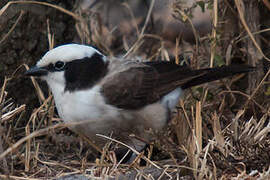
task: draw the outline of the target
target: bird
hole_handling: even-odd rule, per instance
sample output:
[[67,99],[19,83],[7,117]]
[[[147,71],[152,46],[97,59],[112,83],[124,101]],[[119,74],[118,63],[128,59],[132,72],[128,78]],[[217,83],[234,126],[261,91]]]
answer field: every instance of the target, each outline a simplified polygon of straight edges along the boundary
[[34,76],[46,81],[53,95],[58,114],[65,123],[77,123],[69,128],[75,132],[82,134],[90,139],[97,145],[101,147],[108,141],[96,134],[100,134],[114,138],[130,146],[140,152],[152,137],[151,130],[155,132],[163,129],[169,122],[171,113],[177,105],[185,90],[191,87],[237,74],[254,71],[255,68],[247,65],[231,65],[218,67],[193,70],[187,66],[182,66],[170,61],[143,61],[117,57],[109,57],[104,55],[97,49],[90,45],[76,44],[64,44],[48,51],[35,65],[25,72],[25,76]]

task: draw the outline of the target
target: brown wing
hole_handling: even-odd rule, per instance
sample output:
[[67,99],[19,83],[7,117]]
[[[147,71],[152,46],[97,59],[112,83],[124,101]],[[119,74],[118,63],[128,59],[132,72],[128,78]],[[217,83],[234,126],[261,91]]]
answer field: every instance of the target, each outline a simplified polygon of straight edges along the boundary
[[174,63],[165,61],[152,61],[154,62],[136,63],[127,65],[127,68],[111,75],[107,76],[102,86],[102,92],[107,103],[125,109],[138,109],[158,101],[164,96],[178,87],[185,89],[193,86],[212,81],[236,74],[255,70],[255,68],[244,65],[233,65],[207,69],[192,70],[186,66],[180,66]]
[[197,77],[198,74],[192,76],[192,71],[186,67],[182,67],[170,62],[162,61],[157,61],[159,62],[138,63],[127,65],[131,66],[122,71],[107,76],[102,85],[102,92],[108,104],[114,105],[120,108],[127,109],[138,109],[144,106],[155,102],[159,100],[166,94],[185,83],[191,79]]

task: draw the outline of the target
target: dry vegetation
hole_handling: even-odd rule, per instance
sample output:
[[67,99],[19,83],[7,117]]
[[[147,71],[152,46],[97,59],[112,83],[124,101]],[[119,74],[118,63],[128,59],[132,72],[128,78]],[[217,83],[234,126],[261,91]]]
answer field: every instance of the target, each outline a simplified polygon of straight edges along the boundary
[[[22,65],[11,75],[5,78],[0,88],[0,123],[0,177],[8,179],[47,179],[58,178],[69,175],[75,179],[80,177],[81,173],[85,178],[108,179],[136,179],[235,179],[270,179],[270,140],[269,135],[270,129],[269,112],[270,114],[269,93],[266,88],[269,83],[268,79],[269,69],[262,75],[255,74],[245,79],[243,75],[194,88],[180,101],[174,117],[169,126],[159,140],[149,146],[147,156],[131,148],[129,149],[139,155],[132,164],[122,164],[116,161],[115,154],[108,149],[109,143],[122,143],[108,137],[102,137],[108,139],[108,145],[101,150],[101,155],[97,155],[96,151],[88,147],[93,145],[88,141],[79,137],[68,130],[67,125],[62,123],[55,113],[53,98],[50,94],[46,98],[38,83],[33,77],[31,80],[37,96],[40,106],[33,109],[31,115],[27,116],[25,104],[16,104],[7,90],[9,83],[21,77],[22,69],[27,69],[28,65]],[[189,45],[192,49],[191,66],[200,67],[206,64],[213,66],[218,59],[216,54],[224,55],[225,64],[240,53],[241,57],[256,56],[258,61],[269,60],[264,54],[264,50],[257,37],[263,30],[255,32],[254,29],[250,29],[250,22],[246,21],[246,10],[242,5],[242,0],[236,0],[230,4],[226,1],[222,5],[232,9],[235,18],[242,28],[241,33],[229,40],[231,44],[224,49],[222,42],[223,37],[218,30],[226,16],[225,10],[218,10],[216,0],[212,3],[213,17],[213,28],[210,36],[198,37],[194,28],[193,30],[196,37],[195,45]],[[102,28],[102,24],[95,14],[87,15],[80,11],[71,12],[59,6],[43,2],[27,1],[7,3],[0,11],[0,17],[7,9],[16,4],[26,4],[30,6],[36,3],[42,6],[49,6],[72,17],[76,22],[75,28],[81,41],[85,43],[94,44],[109,54],[115,54],[105,42]],[[154,1],[151,1],[148,13],[141,28],[136,26],[137,38],[131,47],[124,43],[125,57],[133,56],[139,53],[140,49],[144,44],[146,38],[158,40],[158,46],[148,59],[154,60],[158,58],[169,59],[169,53],[164,45],[163,38],[153,34],[147,34],[146,31],[150,18]],[[172,7],[174,17],[191,23],[188,15],[176,4]],[[0,45],[11,35],[22,15],[24,10],[7,33],[1,36]],[[48,19],[47,24],[47,36],[50,48],[54,47],[54,34],[50,29],[50,24]],[[248,44],[255,49],[252,53],[243,48]],[[182,42],[179,38],[176,42],[176,49],[181,49]],[[260,3],[269,12],[267,0]],[[243,87],[247,87],[250,91],[239,91]],[[251,84],[251,77],[259,80]],[[247,62],[253,65],[262,64],[257,62]],[[139,164],[142,159],[146,161],[145,165]],[[240,42],[242,47],[234,45]],[[235,47],[240,47],[238,52]],[[175,61],[179,62],[178,56]],[[107,40],[112,38],[106,36]],[[245,80],[246,84],[240,82]]]

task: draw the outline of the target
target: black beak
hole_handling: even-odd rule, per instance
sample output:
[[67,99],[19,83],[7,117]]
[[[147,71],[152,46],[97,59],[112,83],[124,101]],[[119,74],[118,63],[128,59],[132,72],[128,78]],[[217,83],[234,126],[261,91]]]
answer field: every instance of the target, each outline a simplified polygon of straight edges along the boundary
[[34,76],[38,77],[43,76],[48,74],[48,70],[44,68],[36,67],[38,66],[34,66],[31,68],[27,71],[26,71],[24,75],[29,76]]

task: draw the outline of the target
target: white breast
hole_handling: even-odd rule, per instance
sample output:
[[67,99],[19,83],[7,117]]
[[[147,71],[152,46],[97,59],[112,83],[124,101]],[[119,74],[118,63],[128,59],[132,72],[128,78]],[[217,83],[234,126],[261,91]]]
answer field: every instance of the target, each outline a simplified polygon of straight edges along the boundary
[[106,104],[103,98],[100,93],[100,87],[98,86],[94,86],[94,87],[88,90],[83,90],[71,92],[67,91],[63,93],[54,93],[55,100],[57,108],[61,117],[65,122],[69,122],[88,121],[91,123],[91,121],[96,121],[100,119],[104,119],[104,117],[117,117],[119,113],[117,109],[112,107],[112,106]]

